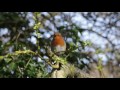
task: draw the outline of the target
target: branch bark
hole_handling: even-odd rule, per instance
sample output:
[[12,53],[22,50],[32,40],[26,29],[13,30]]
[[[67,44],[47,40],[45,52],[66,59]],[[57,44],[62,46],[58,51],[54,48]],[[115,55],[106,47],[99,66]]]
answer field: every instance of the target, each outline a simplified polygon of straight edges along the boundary
[[51,78],[96,78],[96,77],[89,74],[79,69],[73,65],[68,63],[63,65],[62,66],[60,70],[54,69],[53,70],[51,74]]

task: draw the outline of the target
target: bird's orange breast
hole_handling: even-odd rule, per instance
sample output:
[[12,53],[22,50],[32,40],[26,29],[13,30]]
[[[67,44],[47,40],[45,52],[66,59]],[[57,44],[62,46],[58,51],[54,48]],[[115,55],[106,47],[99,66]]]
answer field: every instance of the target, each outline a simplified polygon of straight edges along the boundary
[[60,36],[55,36],[52,42],[52,45],[54,46],[61,45],[59,46],[64,46],[65,44],[65,43],[64,39]]

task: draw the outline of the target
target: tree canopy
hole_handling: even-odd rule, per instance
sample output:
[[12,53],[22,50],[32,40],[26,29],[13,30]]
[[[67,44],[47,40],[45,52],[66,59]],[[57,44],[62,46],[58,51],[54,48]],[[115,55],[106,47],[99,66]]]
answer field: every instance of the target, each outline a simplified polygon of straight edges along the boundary
[[[66,78],[70,78],[97,77],[106,78],[110,77],[114,78],[115,77],[120,77],[119,68],[120,58],[119,53],[120,55],[120,39],[119,41],[120,35],[120,12],[0,12],[0,77],[3,78],[54,78],[56,73],[58,74],[58,78],[61,77]],[[66,41],[67,49],[63,56],[58,56],[50,50],[51,46],[51,42],[53,38],[54,32],[60,32]],[[54,65],[50,61],[51,59],[56,62],[62,63],[62,70],[55,70]]]

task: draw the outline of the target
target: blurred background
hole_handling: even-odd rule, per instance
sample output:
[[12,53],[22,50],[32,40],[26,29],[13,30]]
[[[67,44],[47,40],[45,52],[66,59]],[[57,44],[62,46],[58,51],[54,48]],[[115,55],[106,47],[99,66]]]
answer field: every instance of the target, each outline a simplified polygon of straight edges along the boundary
[[[35,77],[44,77],[42,78],[48,77],[52,69],[49,65],[48,66],[44,60],[44,59],[48,58],[46,54],[46,52],[44,46],[50,46],[52,38],[54,32],[60,32],[64,38],[67,44],[67,51],[68,49],[67,55],[68,53],[70,54],[68,58],[67,57],[67,61],[74,65],[78,68],[90,74],[93,74],[99,78],[100,74],[99,70],[103,70],[102,71],[106,77],[112,77],[110,78],[120,77],[120,70],[119,68],[120,62],[120,13],[118,12],[34,12],[0,12],[0,77],[16,77],[20,78],[23,77],[28,78]],[[31,54],[11,54],[17,51],[23,51],[25,50],[30,50],[34,52],[39,51],[41,57]],[[71,47],[73,51],[68,51]]]

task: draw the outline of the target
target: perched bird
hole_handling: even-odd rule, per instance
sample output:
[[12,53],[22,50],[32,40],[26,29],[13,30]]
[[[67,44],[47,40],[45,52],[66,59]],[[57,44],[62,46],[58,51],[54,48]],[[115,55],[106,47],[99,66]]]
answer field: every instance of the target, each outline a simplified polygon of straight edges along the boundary
[[63,38],[61,34],[57,32],[53,34],[55,35],[54,36],[53,39],[51,43],[51,49],[55,54],[59,55],[63,54],[66,50],[66,43]]
[[[61,34],[57,32],[55,33],[54,34],[53,39],[51,43],[51,48],[52,52],[53,52],[58,56],[59,56],[63,55],[66,50],[66,43],[63,38]],[[60,70],[62,64],[58,62],[53,62],[56,67],[57,65],[57,68],[55,69]]]

